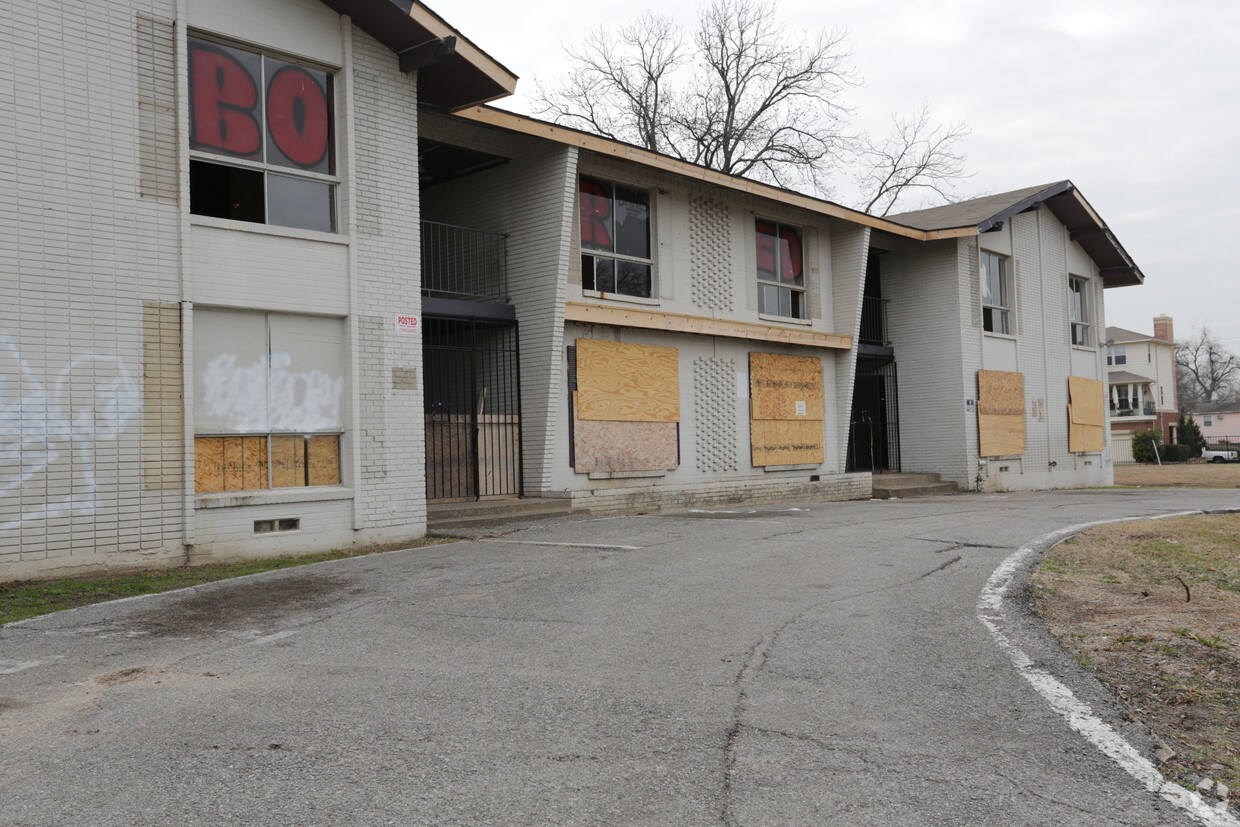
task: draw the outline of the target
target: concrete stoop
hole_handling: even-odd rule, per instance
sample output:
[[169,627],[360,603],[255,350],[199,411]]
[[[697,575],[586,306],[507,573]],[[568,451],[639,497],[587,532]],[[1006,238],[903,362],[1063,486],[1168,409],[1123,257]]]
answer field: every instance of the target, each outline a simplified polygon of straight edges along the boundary
[[428,531],[433,533],[438,530],[495,525],[567,515],[572,512],[572,500],[565,498],[528,498],[522,499],[487,500],[453,503],[432,503],[428,505],[427,522]]
[[960,489],[953,483],[943,481],[939,475],[924,473],[884,473],[872,475],[873,490],[872,497],[878,499],[898,499],[959,493]]

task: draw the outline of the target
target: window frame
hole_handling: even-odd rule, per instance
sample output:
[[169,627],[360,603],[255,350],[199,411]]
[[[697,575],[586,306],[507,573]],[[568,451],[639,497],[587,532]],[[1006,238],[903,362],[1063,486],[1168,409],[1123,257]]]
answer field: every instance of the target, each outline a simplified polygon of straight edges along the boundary
[[[754,273],[757,290],[757,307],[759,315],[803,321],[810,319],[808,281],[806,277],[806,228],[772,219],[754,216],[754,237],[755,246]],[[785,232],[793,233],[797,244],[797,254],[788,253],[788,257],[800,266],[795,278],[791,285],[783,275],[785,264],[783,258]],[[761,237],[776,239],[770,250],[774,258],[769,269],[761,267],[763,251]],[[766,308],[764,296],[772,289],[776,291],[776,309]],[[789,313],[782,312],[783,296],[787,296]],[[768,225],[773,229],[769,234],[761,231],[762,225]],[[775,278],[762,278],[763,271],[773,274]]]
[[[577,184],[577,222],[581,285],[582,291],[610,298],[649,300],[657,297],[656,280],[654,226],[654,189],[587,173],[580,173]],[[646,253],[644,257],[617,250],[619,232],[616,219],[619,212],[617,206],[617,189],[644,196],[645,218],[644,238]],[[585,192],[584,187],[587,182],[605,189],[609,205],[607,214],[610,224],[605,230],[609,235],[610,246],[595,245],[587,240],[586,235],[594,236],[594,229],[588,233],[584,230],[587,224],[593,225],[599,217],[592,208],[588,213],[585,195],[598,198],[596,194]],[[620,264],[636,265],[646,269],[645,292],[620,291]],[[598,261],[612,261],[611,290],[599,289]],[[639,205],[637,201],[625,199],[624,204]]]
[[[195,352],[194,381],[197,392],[211,361],[207,351],[199,347],[202,325],[215,334],[222,332],[205,321],[206,314],[252,320],[255,325],[261,323],[261,348],[256,364],[264,368],[263,382],[266,408],[262,413],[262,427],[245,426],[221,429],[216,422],[192,422],[195,450],[195,493],[200,496],[259,492],[288,494],[294,492],[319,491],[346,485],[345,440],[349,430],[346,403],[349,383],[344,318],[281,311],[249,310],[205,306],[195,308]],[[335,322],[339,329],[340,407],[337,421],[321,427],[282,427],[272,420],[275,400],[271,394],[275,370],[280,369],[281,361],[274,358],[277,353],[286,354],[296,351],[273,350],[282,322],[297,323],[298,319]],[[246,440],[260,440],[263,445],[261,464],[265,472],[264,484],[260,487],[224,488],[203,488],[203,481],[198,474],[200,442],[207,440],[241,440],[244,452]],[[329,482],[311,483],[312,442],[330,437],[335,440],[335,479]],[[299,485],[278,482],[277,455],[282,448],[277,443],[281,441],[290,448],[294,439],[301,439],[302,481]],[[284,394],[295,399],[298,395],[297,389],[285,387]],[[293,376],[305,377],[308,371],[302,370]],[[216,414],[196,407],[196,413]],[[313,372],[322,373],[322,368],[311,368]],[[243,364],[242,371],[252,367]],[[287,381],[287,373],[279,379]]]
[[[192,30],[188,33],[185,65],[190,119],[185,140],[191,171],[189,198],[191,218],[237,221],[270,228],[335,235],[341,233],[341,178],[339,174],[339,104],[336,82],[339,69],[277,51],[227,40],[207,33]],[[195,144],[194,67],[195,51],[199,44],[221,50],[233,50],[255,58],[259,76],[251,79],[258,87],[254,105],[245,111],[258,121],[259,145],[257,159]],[[289,156],[274,135],[269,109],[272,82],[287,67],[300,68],[320,86],[326,103],[326,120],[323,155],[310,166],[325,166],[326,172],[305,167]],[[206,167],[247,171],[261,174],[261,219],[194,210],[194,170]],[[316,205],[326,209],[327,228],[303,224],[272,222],[272,177],[327,186],[326,202]],[[287,196],[281,203],[294,204],[300,199]],[[284,156],[287,163],[272,159],[274,155]],[[268,67],[274,64],[281,64],[268,75]],[[322,76],[323,84],[318,84],[316,74]]]
[[1107,366],[1121,366],[1127,364],[1127,360],[1126,345],[1113,345],[1108,345],[1107,352]]
[[[1014,284],[1008,257],[982,249],[979,259],[982,323],[983,332],[990,335],[1014,336],[1012,323]],[[999,271],[997,284],[1000,292],[999,301],[987,302],[987,295],[990,290],[990,271],[987,261],[993,261],[997,264]],[[996,318],[1002,321],[1002,329],[995,329]]]
[[1090,282],[1087,278],[1070,275],[1068,279],[1068,294],[1069,340],[1072,346],[1087,348],[1092,347],[1092,325],[1089,320],[1091,312],[1092,300],[1090,293]]

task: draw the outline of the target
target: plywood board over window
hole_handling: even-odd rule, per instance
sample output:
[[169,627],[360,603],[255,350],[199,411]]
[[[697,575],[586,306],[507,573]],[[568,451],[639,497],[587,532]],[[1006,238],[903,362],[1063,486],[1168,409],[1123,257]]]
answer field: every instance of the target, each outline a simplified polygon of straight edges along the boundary
[[585,339],[577,339],[576,344],[577,396],[577,415],[581,420],[647,422],[680,422],[678,364],[678,349],[672,348]]
[[1102,451],[1105,443],[1104,429],[1106,424],[1106,416],[1104,404],[1104,387],[1101,381],[1071,375],[1068,379],[1069,387],[1069,451],[1074,453]]
[[751,462],[755,466],[815,464],[825,461],[823,426],[825,408],[821,358],[750,352],[750,367]]
[[680,419],[678,349],[628,343],[578,339],[576,343],[576,391],[573,396],[573,466],[577,473],[672,470],[679,465],[678,423]]
[[979,455],[983,457],[1017,456],[1024,454],[1024,378],[1022,373],[979,370],[978,375],[978,413]]

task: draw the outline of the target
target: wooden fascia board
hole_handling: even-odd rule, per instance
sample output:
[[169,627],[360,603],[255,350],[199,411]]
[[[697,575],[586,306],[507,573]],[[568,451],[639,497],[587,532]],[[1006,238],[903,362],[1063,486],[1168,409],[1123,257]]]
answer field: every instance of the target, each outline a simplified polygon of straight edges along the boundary
[[451,37],[456,38],[456,53],[485,75],[489,79],[506,91],[496,98],[514,94],[518,78],[431,11],[417,2],[413,2],[409,12],[410,18],[431,33],[436,39],[441,40]]
[[520,115],[488,107],[474,106],[455,111],[453,115],[480,123],[568,145],[712,184],[724,188],[771,200],[819,214],[918,240],[927,240],[927,232],[896,224],[887,220],[755,181],[728,175],[618,141],[524,117]]
[[568,302],[565,307],[565,321],[596,324],[726,337],[832,349],[851,350],[853,343],[851,336],[763,324],[722,320],[705,317],[646,310],[615,307],[588,303]]

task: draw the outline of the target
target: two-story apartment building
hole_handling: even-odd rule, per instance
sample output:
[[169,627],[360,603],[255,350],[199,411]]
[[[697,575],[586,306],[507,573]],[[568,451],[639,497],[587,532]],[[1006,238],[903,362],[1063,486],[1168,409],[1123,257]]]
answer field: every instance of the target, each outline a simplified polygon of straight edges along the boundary
[[478,104],[511,93],[516,78],[423,5],[407,0],[131,0],[76,9],[22,0],[6,7],[14,55],[0,145],[15,147],[16,178],[7,182],[1,395],[0,575],[8,580],[36,574],[299,552],[421,536],[429,501],[525,496],[567,499],[575,509],[612,513],[741,502],[869,497],[872,472],[899,468],[940,474],[960,487],[1023,488],[1105,484],[1110,472],[1103,434],[1102,288],[1142,279],[1107,227],[1069,182],[886,219]]
[[1132,434],[1137,431],[1153,429],[1161,432],[1166,443],[1175,443],[1179,417],[1177,395],[1174,326],[1172,317],[1162,315],[1153,318],[1153,336],[1113,326],[1106,327],[1107,360],[1110,424],[1113,439],[1118,443],[1125,440],[1130,444]]
[[268,555],[417,536],[425,531],[421,342],[414,325],[398,326],[397,316],[420,316],[417,153],[419,107],[450,109],[510,94],[516,78],[421,4],[368,0],[135,0],[77,5],[16,0],[0,8],[0,86],[1,208],[7,213],[0,242],[0,332],[4,366],[0,386],[0,576],[11,579],[44,573],[160,565],[238,555]]

